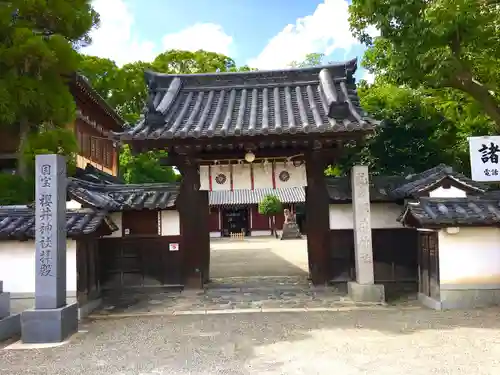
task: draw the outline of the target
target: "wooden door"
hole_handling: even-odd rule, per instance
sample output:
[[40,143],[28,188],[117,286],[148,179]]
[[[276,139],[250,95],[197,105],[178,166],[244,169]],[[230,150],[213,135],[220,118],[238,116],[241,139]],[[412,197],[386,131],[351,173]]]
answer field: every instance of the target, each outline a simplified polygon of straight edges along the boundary
[[438,244],[438,233],[433,231],[421,231],[419,234],[419,259],[418,257],[419,265],[419,292],[427,296],[435,299],[439,299],[439,267]]

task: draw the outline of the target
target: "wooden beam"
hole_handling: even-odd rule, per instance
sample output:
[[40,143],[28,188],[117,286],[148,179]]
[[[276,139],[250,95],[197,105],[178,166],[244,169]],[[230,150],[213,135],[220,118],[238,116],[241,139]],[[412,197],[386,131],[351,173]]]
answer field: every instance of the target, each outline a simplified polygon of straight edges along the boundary
[[309,266],[310,276],[314,285],[324,285],[329,281],[330,275],[330,236],[329,213],[329,195],[327,189],[324,175],[324,171],[326,164],[321,150],[314,150],[306,153],[306,170],[308,186],[306,188],[306,226]]

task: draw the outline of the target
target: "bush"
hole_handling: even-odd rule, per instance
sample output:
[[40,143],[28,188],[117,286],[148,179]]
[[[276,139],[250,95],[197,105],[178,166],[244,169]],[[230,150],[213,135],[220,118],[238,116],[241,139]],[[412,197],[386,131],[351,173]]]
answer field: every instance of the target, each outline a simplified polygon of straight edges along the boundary
[[282,204],[278,197],[274,195],[266,195],[259,204],[258,207],[258,211],[261,215],[272,216],[281,213],[283,210]]
[[34,179],[26,180],[21,177],[22,176],[4,173],[0,173],[0,205],[19,205],[32,203],[34,198]]

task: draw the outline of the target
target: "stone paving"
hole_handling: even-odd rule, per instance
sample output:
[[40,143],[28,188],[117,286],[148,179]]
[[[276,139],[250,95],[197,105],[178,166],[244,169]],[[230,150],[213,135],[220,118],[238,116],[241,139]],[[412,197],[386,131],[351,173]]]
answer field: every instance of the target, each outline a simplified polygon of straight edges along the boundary
[[138,315],[166,315],[204,313],[214,313],[226,310],[237,312],[263,312],[278,309],[306,309],[311,310],[340,308],[354,305],[345,294],[345,288],[338,287],[318,288],[312,287],[304,277],[279,277],[259,278],[231,278],[215,279],[204,292],[177,291],[150,293],[130,293],[118,295],[109,295],[105,298],[102,308],[92,314],[92,318],[111,316]]
[[383,311],[368,309],[364,310],[337,312],[316,312],[164,316],[89,321],[80,327],[87,332],[77,336],[67,345],[55,348],[34,350],[0,350],[0,375],[7,375],[184,375],[250,375],[304,375],[327,374],[356,375],[420,375],[439,374],[496,375],[500,373],[500,309],[438,312],[424,309],[408,310],[392,308]]

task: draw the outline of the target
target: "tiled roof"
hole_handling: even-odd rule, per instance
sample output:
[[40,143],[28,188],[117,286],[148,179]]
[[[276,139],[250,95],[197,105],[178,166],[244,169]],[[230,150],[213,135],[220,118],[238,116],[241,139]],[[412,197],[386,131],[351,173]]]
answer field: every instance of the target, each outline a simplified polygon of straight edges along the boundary
[[[78,73],[74,73],[71,78],[71,83],[77,88],[88,98],[100,107],[105,112],[112,118],[115,123],[114,129],[116,130],[124,128],[125,121],[124,120],[91,85],[87,77],[82,74]],[[90,125],[96,127],[98,126],[96,122],[90,119],[87,120],[91,121]],[[81,111],[78,116],[82,115]]]
[[404,211],[398,220],[408,225],[415,225],[423,227],[441,227],[464,226],[500,225],[500,201],[481,197],[473,196],[465,198],[432,198],[424,197],[420,198],[418,202],[408,202]]
[[138,210],[148,209],[153,210],[174,207],[178,194],[180,185],[175,184],[98,184],[72,178],[68,179],[68,195],[76,201],[84,205],[88,205],[94,208],[109,211]]
[[378,123],[366,115],[360,107],[353,75],[357,67],[357,60],[352,60],[341,64],[310,68],[267,71],[174,75],[149,72],[145,74],[149,92],[149,97],[144,116],[134,128],[122,133],[114,133],[115,137],[121,139],[152,139],[197,138],[224,136],[307,133],[328,132],[341,132],[372,129]]
[[[5,206],[0,208],[0,240],[15,239],[26,239],[35,237],[35,217],[34,210],[26,207],[22,208],[17,206]],[[111,219],[107,217],[105,212],[88,209],[81,209],[77,210],[68,210],[66,214],[66,227],[68,237],[72,237],[91,234],[98,230],[100,226],[104,224],[112,232],[118,229]]]
[[[401,176],[370,176],[370,200],[373,202],[387,202],[396,200],[391,194],[392,190],[401,184],[405,182],[405,177]],[[352,200],[352,193],[350,177],[344,176],[346,177],[331,177],[326,179],[327,188],[331,202],[346,202]]]
[[271,194],[277,196],[282,203],[298,203],[305,202],[305,190],[301,187],[295,187],[291,188],[282,188],[274,189],[270,188],[266,189],[254,189],[256,190],[245,189],[230,191],[213,191],[209,192],[209,205],[213,206],[228,205],[234,205],[257,204],[267,195]]
[[99,170],[90,164],[88,163],[84,169],[80,168],[76,168],[76,172],[75,177],[79,179],[100,184],[123,184],[123,181],[117,177],[111,175],[103,171]]
[[411,175],[407,177],[407,182],[392,191],[392,195],[397,198],[402,198],[414,196],[420,192],[430,188],[439,183],[445,178],[449,178],[463,185],[471,190],[482,193],[489,189],[486,185],[476,182],[462,174],[455,172],[451,167],[441,164],[435,167],[416,175]]

